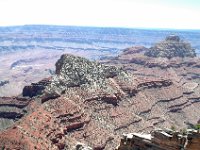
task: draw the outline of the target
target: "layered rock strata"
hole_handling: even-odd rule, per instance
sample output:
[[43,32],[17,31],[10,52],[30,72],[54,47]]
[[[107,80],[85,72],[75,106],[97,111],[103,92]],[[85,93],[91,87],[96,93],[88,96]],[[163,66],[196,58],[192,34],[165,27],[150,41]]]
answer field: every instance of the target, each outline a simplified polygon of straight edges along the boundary
[[184,131],[185,132],[179,132],[167,129],[168,130],[154,130],[151,134],[137,133],[124,134],[124,137],[123,137],[119,146],[116,150],[131,150],[135,149],[140,150],[178,150],[182,149],[189,150],[198,150],[200,147],[199,143],[200,141],[200,133],[196,130],[189,129]]
[[107,150],[114,149],[118,144],[123,133],[138,132],[149,132],[156,128],[162,128],[174,126],[178,129],[183,128],[195,123],[199,120],[200,106],[199,86],[200,82],[200,62],[198,57],[174,57],[170,59],[157,57],[150,57],[144,54],[150,49],[138,46],[126,49],[122,54],[115,58],[105,60],[100,63],[90,61],[86,59],[66,54],[61,57],[56,64],[56,75],[24,88],[23,94],[29,101],[26,107],[20,109],[21,112],[24,108],[27,112],[22,118],[17,121],[5,130],[0,133],[0,146],[10,149],[65,149],[74,150],[86,148],[91,148],[96,150],[103,149]]

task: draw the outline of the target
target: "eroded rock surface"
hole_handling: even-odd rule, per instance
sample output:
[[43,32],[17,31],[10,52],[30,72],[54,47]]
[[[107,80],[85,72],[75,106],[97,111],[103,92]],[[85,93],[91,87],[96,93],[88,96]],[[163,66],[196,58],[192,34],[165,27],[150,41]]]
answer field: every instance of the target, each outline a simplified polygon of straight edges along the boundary
[[45,79],[37,83],[32,83],[32,85],[30,86],[25,86],[23,90],[23,96],[27,96],[31,97],[44,94],[45,93],[57,93],[61,94],[64,93],[67,88],[79,87],[88,86],[86,85],[100,86],[104,86],[106,83],[106,79],[110,78],[114,78],[114,77],[119,75],[122,76],[126,76],[126,73],[120,69],[113,66],[106,66],[101,64],[97,62],[92,62],[84,58],[67,54],[66,55],[62,55],[60,59],[57,61],[56,66],[56,75],[51,78]]
[[200,147],[199,143],[200,141],[200,133],[196,130],[192,130],[190,129],[183,132],[174,131],[169,129],[165,130],[155,130],[150,134],[138,133],[134,133],[124,134],[124,137],[123,137],[119,146],[116,150],[130,150],[134,149],[141,150],[178,150],[182,149],[189,150],[198,150]]
[[[24,96],[33,97],[28,109],[32,110],[24,117],[20,121],[15,123],[12,127],[0,135],[1,145],[7,148],[32,149],[76,149],[76,145],[80,142],[94,149],[109,149],[113,147],[112,145],[117,142],[113,132],[122,126],[131,124],[140,120],[137,116],[132,116],[123,121],[120,119],[116,118],[117,106],[128,96],[132,86],[134,84],[134,80],[132,76],[121,69],[113,66],[106,66],[95,62],[91,62],[84,58],[72,56],[72,55],[62,55],[60,60],[56,64],[56,75],[51,78],[45,79],[37,83],[25,87],[23,92]],[[129,87],[123,89],[117,82]],[[123,109],[121,113],[126,113]],[[128,114],[123,114],[124,116]]]
[[[61,57],[56,64],[56,75],[33,84],[24,88],[23,95],[29,99],[28,106],[26,106],[27,113],[9,128],[0,133],[0,146],[8,148],[29,149],[67,149],[71,150],[90,148],[98,150],[103,149],[107,150],[114,149],[118,144],[123,133],[138,132],[149,132],[156,128],[162,128],[174,126],[178,129],[186,127],[190,124],[194,124],[199,120],[200,94],[200,66],[200,62],[198,57],[173,57],[169,59],[166,57],[150,57],[144,54],[150,49],[140,46],[125,49],[122,54],[115,58],[104,60],[100,63],[96,62],[92,62],[84,58],[74,56],[66,54]],[[181,42],[180,38],[175,37],[168,39],[170,42],[175,40]]]
[[18,120],[26,114],[27,110],[27,108],[26,108],[30,101],[29,99],[17,97],[0,97],[0,130],[2,130],[7,128],[13,124],[14,124],[14,122]]

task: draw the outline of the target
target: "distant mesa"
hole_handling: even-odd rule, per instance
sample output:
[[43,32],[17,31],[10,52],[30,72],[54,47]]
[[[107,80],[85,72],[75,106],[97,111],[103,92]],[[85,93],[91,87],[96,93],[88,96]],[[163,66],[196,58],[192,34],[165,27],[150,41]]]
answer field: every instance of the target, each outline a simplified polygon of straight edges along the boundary
[[160,42],[156,44],[152,47],[148,50],[150,51],[145,52],[145,55],[151,57],[165,57],[171,59],[169,58],[178,57],[194,57],[196,56],[195,49],[192,48],[190,43],[186,42],[187,41],[181,40],[181,38],[179,36],[175,35],[168,35],[165,40]]

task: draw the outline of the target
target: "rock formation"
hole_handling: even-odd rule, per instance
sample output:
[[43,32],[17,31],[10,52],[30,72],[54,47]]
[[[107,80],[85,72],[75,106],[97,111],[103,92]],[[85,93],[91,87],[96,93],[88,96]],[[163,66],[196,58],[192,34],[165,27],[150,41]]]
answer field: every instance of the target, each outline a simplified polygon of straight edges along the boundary
[[[120,120],[114,119],[116,108],[123,99],[124,101],[132,89],[122,88],[115,82],[117,81],[127,86],[131,87],[133,83],[133,77],[121,69],[113,66],[106,66],[96,62],[92,62],[87,59],[66,54],[61,57],[56,64],[56,75],[51,78],[45,79],[37,83],[25,87],[23,91],[23,96],[32,98],[27,110],[28,110],[28,114],[0,135],[1,146],[5,146],[7,148],[30,149],[76,149],[77,143],[84,143],[95,149],[113,148],[112,144],[116,143],[113,132],[115,128],[118,128]],[[140,119],[130,116],[126,121],[132,121],[136,122]],[[65,141],[71,141],[68,143]],[[80,150],[82,148],[78,146]]]
[[66,54],[67,55],[62,55],[60,59],[57,61],[56,66],[56,74],[53,78],[45,79],[37,83],[32,83],[32,85],[30,86],[25,86],[23,90],[23,96],[27,96],[31,97],[39,95],[41,95],[44,93],[54,93],[56,92],[60,94],[64,92],[67,88],[75,87],[88,86],[86,85],[102,86],[105,84],[105,80],[109,78],[113,78],[118,75],[121,74],[126,73],[121,70],[113,66],[106,66],[96,62],[92,62],[84,58]]
[[41,95],[43,90],[44,90],[46,86],[50,84],[50,79],[52,78],[46,78],[48,79],[44,79],[40,81],[37,83],[33,83],[29,86],[25,86],[23,89],[22,95],[25,97],[27,96],[29,97],[33,97],[39,95]]
[[30,101],[29,99],[20,97],[17,98],[13,97],[0,97],[0,130],[6,129],[7,127],[11,126],[14,122],[18,120],[26,114],[27,110],[27,108],[26,108]]
[[163,41],[154,45],[154,46],[149,49],[150,50],[146,52],[145,55],[152,57],[164,57],[168,58],[179,57],[194,57],[196,56],[195,51],[191,46],[190,43],[184,41],[180,39],[180,37],[175,35],[171,35],[167,37],[165,37],[167,38]]
[[[113,149],[119,144],[122,133],[139,132],[150,132],[156,128],[162,128],[174,126],[178,129],[181,128],[187,128],[190,124],[194,124],[199,120],[200,106],[199,96],[200,86],[200,62],[198,57],[174,57],[170,59],[157,57],[150,57],[144,54],[150,50],[144,47],[137,46],[125,50],[118,57],[106,60],[102,60],[101,63],[90,61],[84,58],[65,54],[56,62],[56,74],[37,83],[34,83],[29,86],[24,87],[22,100],[17,97],[11,99],[18,104],[19,99],[23,107],[18,107],[17,112],[24,112],[21,116],[13,118],[12,114],[12,122],[2,129],[8,128],[0,132],[0,147],[4,147],[10,149],[46,149],[50,150],[63,149],[74,150],[81,149],[108,150]],[[166,39],[169,40],[182,42],[177,38],[172,37]],[[2,105],[0,112],[5,112],[5,105]],[[190,139],[199,135],[194,134],[189,135]],[[198,143],[195,137],[192,143]]]
[[137,133],[124,134],[124,136],[121,141],[120,144],[116,150],[130,150],[134,149],[141,150],[178,150],[182,149],[189,150],[198,150],[199,148],[200,139],[200,135],[199,131],[191,129],[186,130],[181,132],[177,131],[170,130],[170,129],[163,130],[159,129],[161,130],[154,130],[151,134]]

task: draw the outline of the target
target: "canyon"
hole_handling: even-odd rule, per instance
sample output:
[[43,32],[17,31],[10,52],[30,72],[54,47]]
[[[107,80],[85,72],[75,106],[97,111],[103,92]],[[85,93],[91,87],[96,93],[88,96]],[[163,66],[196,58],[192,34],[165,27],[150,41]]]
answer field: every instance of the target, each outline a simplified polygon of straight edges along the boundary
[[[173,139],[178,142],[176,136],[183,134],[175,131],[163,130],[166,128],[174,127],[178,130],[191,127],[199,122],[200,92],[200,60],[192,46],[175,35],[170,35],[160,42],[149,48],[142,46],[136,46],[124,49],[118,56],[104,58],[99,61],[92,61],[82,57],[64,53],[56,63],[55,74],[47,77],[38,82],[33,83],[24,87],[20,95],[11,97],[0,97],[0,147],[7,149],[34,149],[55,150],[60,149],[79,150],[83,149],[106,150],[117,149],[121,150],[128,149],[155,149],[156,146],[158,150],[164,149],[169,150],[180,149],[174,145]],[[187,132],[187,139],[193,139],[198,143],[193,147],[184,147],[189,150],[196,150],[200,148],[198,131],[192,130]],[[144,147],[147,142],[152,147]],[[127,143],[127,137],[131,137]],[[170,139],[164,135],[168,134]],[[147,133],[145,136],[141,133]],[[154,139],[153,143],[150,139]]]

